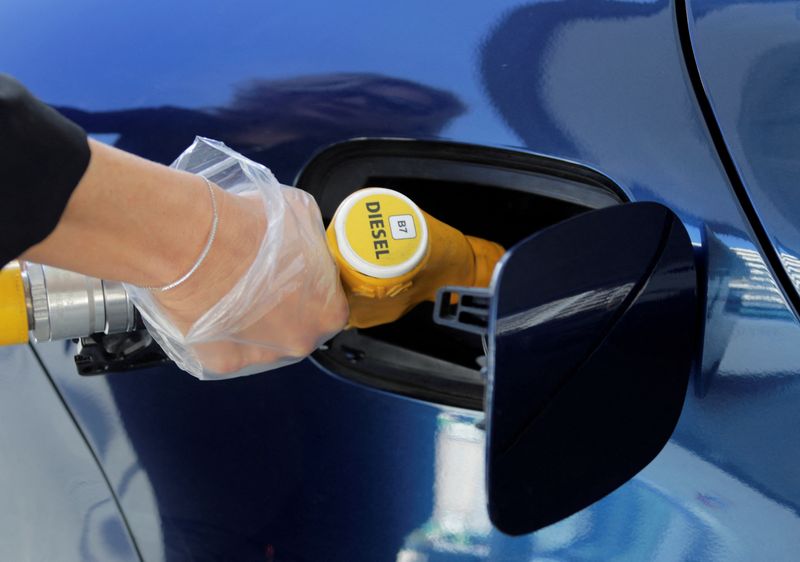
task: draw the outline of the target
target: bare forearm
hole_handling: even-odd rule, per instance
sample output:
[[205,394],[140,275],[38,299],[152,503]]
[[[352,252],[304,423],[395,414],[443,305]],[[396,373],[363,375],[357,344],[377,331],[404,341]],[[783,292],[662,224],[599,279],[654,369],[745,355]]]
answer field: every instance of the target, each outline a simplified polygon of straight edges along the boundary
[[[26,251],[24,258],[107,279],[121,280],[140,285],[161,285],[171,282],[189,269],[204,245],[212,219],[212,210],[205,183],[201,178],[154,163],[94,141],[90,141],[91,159],[85,174],[73,193],[57,227],[45,240]],[[224,206],[227,201],[219,189],[219,205]]]

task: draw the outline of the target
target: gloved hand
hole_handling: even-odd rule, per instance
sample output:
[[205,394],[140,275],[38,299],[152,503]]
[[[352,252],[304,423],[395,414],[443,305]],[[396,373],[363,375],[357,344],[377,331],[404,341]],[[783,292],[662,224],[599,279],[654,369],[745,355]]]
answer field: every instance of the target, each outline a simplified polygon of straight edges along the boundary
[[[186,282],[166,292],[153,291],[130,285],[126,286],[151,333],[164,350],[181,368],[202,379],[244,375],[275,368],[299,361],[343,328],[347,321],[348,309],[335,264],[328,250],[319,209],[310,194],[297,189],[280,185],[268,169],[243,157],[219,142],[199,138],[171,167],[202,175],[226,191],[217,190],[219,221],[217,234],[207,257]],[[199,229],[209,229],[205,223]]]

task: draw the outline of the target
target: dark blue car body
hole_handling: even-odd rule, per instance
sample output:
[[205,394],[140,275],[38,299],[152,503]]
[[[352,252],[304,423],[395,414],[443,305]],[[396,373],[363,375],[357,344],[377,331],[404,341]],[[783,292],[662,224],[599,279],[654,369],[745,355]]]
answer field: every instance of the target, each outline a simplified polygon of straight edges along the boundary
[[0,349],[0,499],[0,557],[4,560],[242,560],[281,561],[588,560],[795,560],[800,554],[800,324],[795,310],[800,223],[795,207],[800,143],[798,51],[800,12],[796,2],[571,1],[533,2],[264,2],[47,2],[7,0],[0,5],[0,67],[102,140],[167,164],[198,135],[217,138],[273,169],[283,183],[292,183],[313,155],[332,144],[360,137],[446,141],[539,155],[586,167],[612,180],[630,201],[659,201],[678,215],[689,232],[702,273],[704,337],[677,429],[657,458],[627,484],[588,508],[536,533],[512,538],[492,528],[485,511],[481,414],[409,399],[346,380],[312,359],[274,372],[222,382],[200,382],[170,366],[89,378],[76,375],[71,342]]

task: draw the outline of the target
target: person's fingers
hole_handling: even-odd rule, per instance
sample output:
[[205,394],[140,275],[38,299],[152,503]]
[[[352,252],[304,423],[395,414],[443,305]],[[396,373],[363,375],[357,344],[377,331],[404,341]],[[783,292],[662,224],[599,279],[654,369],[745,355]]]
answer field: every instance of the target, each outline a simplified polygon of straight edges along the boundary
[[[239,273],[250,282],[246,299],[239,296],[225,303],[225,309],[206,314],[210,307],[221,301],[216,287],[217,271],[229,272],[232,266],[242,266],[242,259],[232,265],[226,253],[209,258],[209,267],[198,271],[193,280],[192,292],[183,299],[176,298],[176,294],[159,295],[172,321],[187,338],[186,344],[199,360],[204,372],[224,376],[252,366],[264,365],[264,370],[293,362],[311,354],[316,348],[345,327],[349,316],[348,304],[335,263],[328,249],[319,209],[311,195],[295,188],[283,187],[281,193],[286,208],[267,228],[268,244],[261,246],[262,237],[241,236],[236,240],[258,252],[259,267]],[[220,229],[235,228],[239,219],[245,220],[253,212],[265,214],[261,196],[247,200],[235,199],[228,206],[230,220],[220,224]],[[248,226],[247,232],[263,232],[263,222],[256,227]]]
[[227,374],[235,372],[239,370],[245,366],[241,352],[241,346],[224,341],[214,341],[195,345],[194,348],[204,368],[211,372],[219,374]]

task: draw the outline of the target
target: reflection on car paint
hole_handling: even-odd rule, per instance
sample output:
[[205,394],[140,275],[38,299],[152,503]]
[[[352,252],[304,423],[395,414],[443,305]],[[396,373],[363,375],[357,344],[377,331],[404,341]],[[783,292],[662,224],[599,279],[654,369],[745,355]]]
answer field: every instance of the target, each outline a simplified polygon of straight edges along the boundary
[[493,530],[486,511],[486,497],[484,488],[474,486],[474,482],[482,482],[484,478],[484,455],[485,433],[476,426],[481,420],[482,416],[444,412],[438,415],[435,445],[435,466],[433,512],[428,520],[406,538],[402,549],[398,553],[396,562],[426,562],[440,554],[467,555],[481,560],[490,556],[489,534]]
[[[251,79],[236,88],[230,102],[223,107],[191,109],[176,107],[152,107],[96,112],[58,106],[58,110],[94,135],[111,136],[116,147],[168,164],[189,145],[197,135],[220,140],[247,157],[267,165],[282,182],[290,184],[303,163],[318,149],[348,138],[366,136],[424,137],[434,135],[464,110],[463,104],[451,93],[407,80],[370,73],[336,73],[304,76],[277,80]],[[158,136],[153,138],[152,131],[158,129]]]
[[616,286],[594,289],[577,294],[564,297],[528,310],[499,318],[496,330],[496,335],[510,335],[516,332],[523,331],[533,326],[545,323],[554,319],[565,319],[585,311],[595,309],[612,309],[619,305],[634,287],[635,283],[631,282]]

